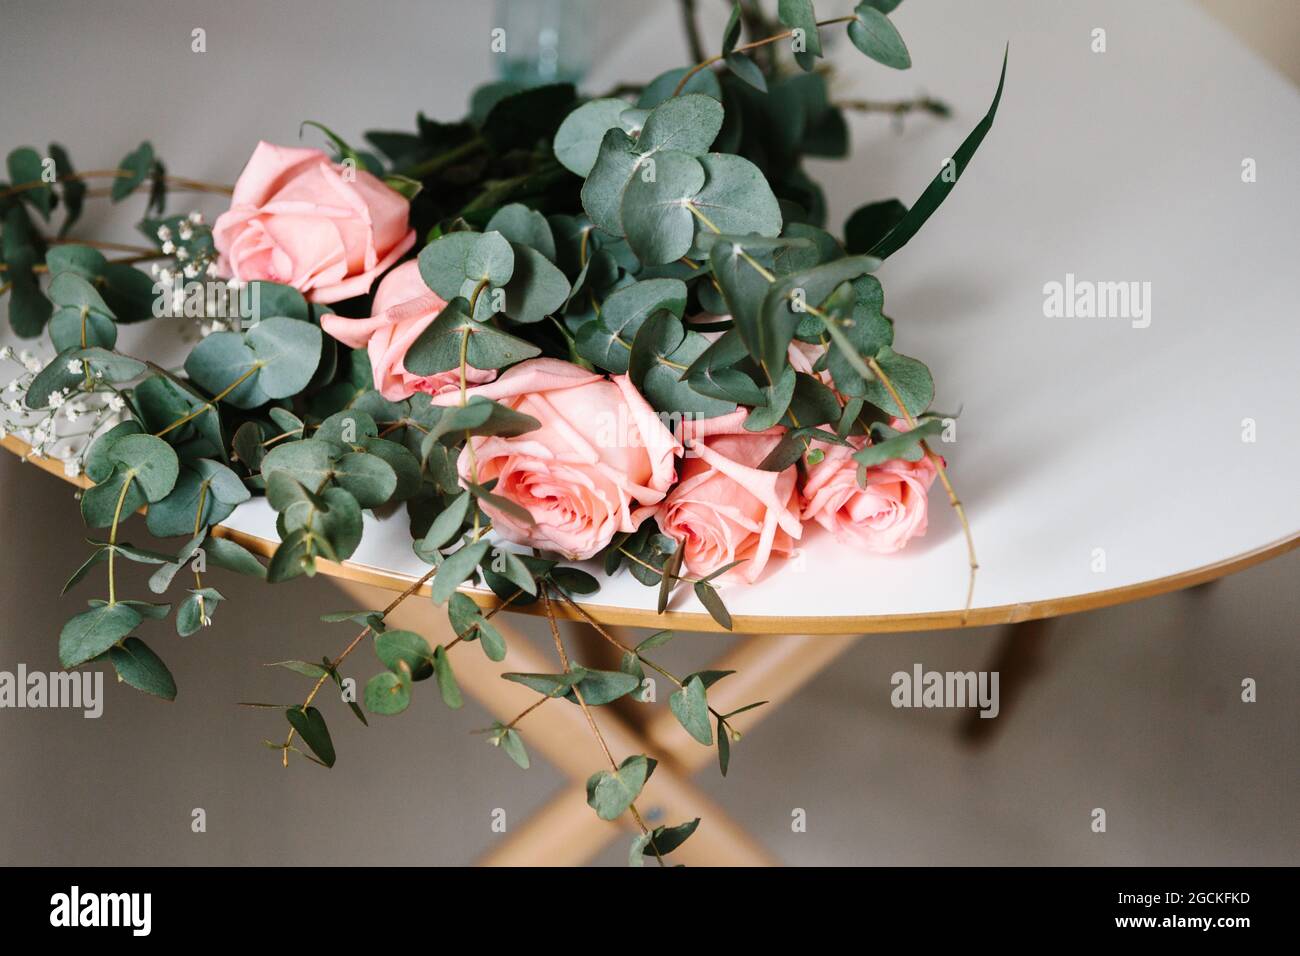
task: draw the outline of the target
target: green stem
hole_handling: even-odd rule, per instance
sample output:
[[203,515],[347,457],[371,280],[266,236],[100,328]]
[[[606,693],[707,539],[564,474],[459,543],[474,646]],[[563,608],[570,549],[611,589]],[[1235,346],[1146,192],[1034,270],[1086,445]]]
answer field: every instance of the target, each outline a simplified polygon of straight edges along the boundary
[[486,146],[486,142],[479,135],[447,151],[422,162],[398,171],[397,174],[414,179],[422,179],[437,172],[471,155],[480,148]]
[[123,483],[115,508],[109,538],[108,579],[108,604],[111,606],[116,604],[115,576],[115,567],[116,543],[118,528],[127,492],[134,478],[134,472],[128,471]]
[[[202,526],[202,518],[210,483],[206,479],[201,486],[193,532],[193,536],[197,537]],[[203,595],[199,594],[198,598],[200,621],[203,622],[207,620]],[[196,569],[194,570],[195,590],[202,590],[202,584],[200,572]]]
[[[698,63],[684,74],[672,93],[674,97],[680,95],[692,77],[702,70],[725,59],[721,53],[707,58]],[[780,33],[755,41],[737,46],[733,49],[732,53],[741,53],[762,47],[780,40],[790,38],[793,34],[793,30],[787,30]],[[856,20],[857,16],[846,16],[816,22],[816,26],[820,27],[849,22]]]
[[204,405],[173,422],[160,431],[155,433],[155,437],[161,437],[173,430],[187,423],[212,408],[219,402],[231,393],[240,385],[263,367],[263,362],[257,362],[222,391],[205,402]]

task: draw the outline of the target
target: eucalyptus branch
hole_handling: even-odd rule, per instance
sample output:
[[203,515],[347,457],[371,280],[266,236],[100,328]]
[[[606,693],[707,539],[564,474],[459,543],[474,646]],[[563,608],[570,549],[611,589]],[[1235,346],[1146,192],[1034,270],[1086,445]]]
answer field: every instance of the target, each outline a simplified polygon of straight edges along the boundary
[[[59,176],[51,182],[41,180],[19,184],[0,191],[0,200],[17,194],[70,181],[82,181],[107,178],[111,179],[132,178],[138,174],[129,170],[115,169],[113,170],[93,170]],[[234,187],[168,175],[161,178],[166,185],[180,189],[213,193],[228,196],[233,194]]]
[[[865,379],[877,379],[899,409],[910,430],[917,427],[916,420],[906,406],[892,381],[874,357],[867,357],[865,362],[833,317],[813,306],[804,306],[809,313],[821,319],[830,334],[855,371]],[[942,457],[934,452],[923,439],[920,444],[927,457],[933,464],[948,496],[949,502],[957,516],[962,527],[968,551],[969,575],[967,596],[962,619],[963,625],[967,622],[972,604],[978,563],[969,522],[962,503],[957,496],[946,470]]]
[[537,701],[530,705],[504,726],[506,730],[512,729],[524,718],[548,701],[555,699],[552,695],[542,694]]
[[[577,683],[572,686],[575,697],[591,729],[610,764],[612,770],[617,774],[619,766],[605,740]],[[571,670],[571,665],[560,636],[554,610],[551,604],[547,586],[544,583],[540,591],[554,643],[561,661],[563,671],[567,673]],[[633,800],[629,805],[629,811],[642,832],[646,836],[660,866],[666,865],[654,839],[652,832],[643,819]]]
[[[682,680],[664,668],[637,652],[635,648],[629,647],[609,633],[580,605],[572,600],[562,589],[556,588],[556,594],[575,611],[605,640],[626,653],[634,655],[643,663],[680,687],[686,686]],[[725,723],[725,716],[708,704],[708,709],[712,715]]]
[[[869,357],[864,361],[834,318],[817,307],[805,305],[805,311],[820,319],[855,371],[866,380],[875,379],[880,381],[902,414],[910,429],[916,429],[916,422],[894,385],[874,357]],[[933,463],[953,509],[962,527],[968,551],[969,575],[967,596],[962,619],[963,625],[967,622],[972,605],[978,563],[971,530],[964,506],[956,494],[942,459],[923,439],[920,444],[928,459]],[[771,284],[777,278],[745,251],[739,250],[742,259]],[[715,233],[721,231],[689,201],[686,205],[696,217]],[[764,364],[764,370],[772,382],[771,373]]]
[[203,404],[200,408],[196,409],[172,422],[160,431],[155,433],[155,437],[161,437],[194,419],[207,411],[215,408],[217,403],[233,392],[240,385],[263,367],[263,363],[259,361],[255,363],[228,386]]
[[[300,708],[305,712],[315,699],[331,672],[336,672],[341,663],[351,654],[364,638],[373,631],[373,625],[366,625],[331,663],[327,671],[320,676]],[[415,593],[437,573],[439,567],[435,566],[410,585],[393,600],[379,615],[381,621],[406,599]],[[285,741],[283,752],[283,765],[287,768],[289,749],[297,730],[292,727]]]
[[[704,59],[697,63],[684,74],[673,91],[672,96],[680,95],[692,77],[701,71],[716,63],[724,60],[725,56],[719,54]],[[768,45],[793,36],[793,30],[786,30],[759,40],[736,46],[732,53],[742,53]],[[855,21],[857,16],[845,16],[816,22],[816,26],[820,27]]]
[[[968,591],[962,621],[963,625],[967,622],[972,605],[978,563],[974,545],[973,537],[963,504],[958,498],[947,474],[943,459],[930,448],[928,442],[922,440],[920,444],[926,455],[934,466],[948,496],[950,505],[957,515],[962,526],[968,551],[969,573]],[[916,423],[893,384],[873,356],[868,361],[868,365],[901,411],[910,428],[915,429]]]
[[[136,245],[76,238],[46,239],[48,245],[80,245],[102,250],[129,253],[130,257],[111,261],[114,264],[133,264],[168,257],[158,250]],[[48,267],[43,264],[34,264],[29,270],[34,273],[48,273]],[[0,261],[0,272],[8,271],[8,265]]]
[[887,113],[897,117],[913,112],[923,112],[939,118],[951,117],[951,109],[945,102],[925,96],[912,99],[891,101],[882,101],[863,99],[850,99],[837,101],[832,104],[841,109],[865,112]]

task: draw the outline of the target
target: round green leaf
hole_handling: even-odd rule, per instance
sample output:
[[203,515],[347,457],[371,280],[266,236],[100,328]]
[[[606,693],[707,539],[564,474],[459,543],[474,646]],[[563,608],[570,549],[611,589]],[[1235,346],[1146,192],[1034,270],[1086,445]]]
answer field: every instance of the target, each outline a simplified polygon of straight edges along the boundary
[[373,713],[384,715],[394,715],[402,712],[409,706],[411,698],[411,683],[408,675],[386,671],[375,675],[367,682],[364,693],[365,708]]
[[561,164],[580,177],[586,177],[594,164],[606,130],[620,127],[619,118],[628,108],[626,101],[616,98],[603,98],[589,101],[571,112],[565,119],[556,133],[553,144],[554,154]]
[[325,440],[312,438],[275,445],[262,461],[261,474],[267,479],[274,471],[284,471],[310,490],[320,488],[331,473],[331,466],[337,451],[336,446]]
[[621,206],[621,219],[628,243],[643,264],[656,265],[671,262],[687,254],[692,247],[696,220],[689,205],[705,184],[706,176],[700,161],[682,152],[666,151],[648,159],[634,172],[623,195]]
[[[691,202],[721,233],[742,236],[752,234],[768,237],[779,236],[782,226],[782,218],[778,202],[762,172],[750,161],[739,156],[711,152],[699,158],[706,175],[704,186]],[[709,253],[698,247],[690,254],[700,259]],[[712,233],[711,229],[699,222],[696,227],[698,233]]]
[[352,494],[362,508],[375,508],[385,503],[392,497],[397,485],[397,476],[392,467],[380,457],[364,452],[351,452],[341,457],[333,466],[334,480],[343,488]]
[[222,394],[238,380],[238,384],[222,400],[240,409],[255,408],[266,403],[270,397],[261,388],[257,371],[258,357],[239,332],[223,331],[211,334],[198,343],[186,358],[184,368],[191,381],[212,395]]
[[[512,242],[511,247],[514,254],[514,274],[503,290],[503,310],[511,319],[522,324],[534,323],[559,310],[568,298],[570,287],[565,275],[542,253],[528,246]],[[480,295],[476,318],[481,321],[487,319],[491,312],[494,295]]]
[[165,441],[152,435],[132,434],[123,437],[113,443],[106,451],[107,460],[116,465],[120,465],[130,472],[149,503],[160,501],[170,493],[176,482],[179,472],[179,462],[175,451]]
[[412,680],[420,681],[433,675],[433,652],[423,637],[411,631],[399,630],[388,630],[376,636],[374,643],[377,656],[390,671],[400,673],[404,665]]
[[488,222],[484,232],[498,232],[513,244],[528,246],[545,256],[552,263],[556,262],[557,254],[555,239],[545,216],[521,203],[512,203],[500,208]]
[[321,329],[311,323],[283,317],[274,317],[259,322],[248,331],[245,338],[261,368],[257,375],[258,388],[271,399],[287,398],[295,395],[303,389],[311,379],[319,362],[322,345]]
[[440,237],[425,247],[418,256],[420,274],[429,288],[448,301],[458,296],[470,297],[475,287],[485,280],[490,288],[505,285],[513,275],[514,257],[509,242],[498,232],[479,233],[458,232]]

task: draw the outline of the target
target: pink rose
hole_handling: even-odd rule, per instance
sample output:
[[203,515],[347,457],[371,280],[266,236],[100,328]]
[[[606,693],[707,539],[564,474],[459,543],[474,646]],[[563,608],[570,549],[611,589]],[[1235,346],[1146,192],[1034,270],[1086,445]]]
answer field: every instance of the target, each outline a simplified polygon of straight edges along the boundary
[[415,233],[408,225],[409,201],[369,173],[331,164],[325,153],[317,149],[282,147],[260,141],[234,187],[231,208],[217,219],[212,230],[223,273],[243,281],[266,280],[291,285],[313,302],[332,303],[368,292],[373,281],[415,244]]
[[[813,446],[825,452],[825,459],[809,468],[802,492],[804,520],[812,519],[834,533],[838,539],[878,553],[891,553],[901,550],[911,538],[923,535],[927,528],[928,491],[938,472],[928,456],[914,462],[895,459],[867,469],[865,489],[857,482],[858,464],[851,459],[855,449],[816,442]],[[866,439],[850,439],[858,449],[865,446]],[[895,422],[895,427],[906,427],[902,422]]]
[[[397,267],[382,279],[374,296],[373,316],[369,318],[350,318],[329,314],[321,316],[321,327],[326,333],[351,348],[367,348],[372,368],[375,388],[389,401],[399,401],[419,392],[435,395],[459,391],[460,379],[459,368],[423,377],[409,372],[403,363],[407,351],[424,330],[437,318],[447,303],[426,286],[420,275],[417,261],[411,260]],[[467,382],[474,384],[490,382],[496,377],[496,370],[481,370],[467,365]]]
[[[608,545],[616,533],[634,531],[653,512],[675,480],[675,458],[683,452],[681,446],[625,375],[609,379],[558,359],[537,358],[512,366],[494,382],[469,389],[469,396],[480,395],[538,419],[541,427],[517,437],[474,437],[458,459],[462,480],[484,482],[497,479],[493,492],[525,508],[536,522],[531,526],[491,506],[483,505],[499,535],[508,540],[562,554],[571,559],[588,559]],[[435,404],[454,405],[459,397],[447,393],[434,399]]]
[[798,515],[797,474],[794,465],[781,472],[762,471],[757,467],[779,442],[783,428],[759,433],[746,432],[741,425],[749,411],[741,409],[734,413],[711,419],[686,421],[682,429],[693,454],[683,464],[681,481],[659,508],[657,519],[662,532],[678,541],[683,550],[684,565],[693,575],[706,575],[734,561],[744,560],[724,578],[754,583],[763,571],[773,554],[790,554],[802,530]]

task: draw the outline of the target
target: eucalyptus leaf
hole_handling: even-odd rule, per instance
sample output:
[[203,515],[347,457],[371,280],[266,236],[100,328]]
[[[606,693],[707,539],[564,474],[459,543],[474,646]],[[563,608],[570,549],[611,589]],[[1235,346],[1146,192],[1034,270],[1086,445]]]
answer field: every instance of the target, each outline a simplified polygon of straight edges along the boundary
[[915,429],[902,432],[895,432],[890,428],[891,437],[876,441],[857,452],[852,456],[855,462],[864,467],[873,467],[895,459],[915,461],[923,457],[924,451],[920,443],[941,433],[943,428],[942,420],[931,419],[920,423]]
[[697,675],[687,680],[683,686],[671,696],[669,701],[670,709],[679,722],[695,740],[707,746],[711,745],[713,741],[705,685],[701,677]]
[[700,824],[700,818],[696,818],[688,822],[671,827],[661,826],[655,828],[643,851],[644,855],[653,855],[656,849],[660,855],[665,855],[677,849],[693,834]]
[[702,162],[684,152],[669,150],[653,155],[653,166],[645,161],[631,177],[624,191],[620,206],[620,220],[630,246],[644,264],[653,265],[671,262],[687,254],[693,243],[695,222],[690,203],[705,185],[706,175]]
[[889,390],[878,380],[867,381],[863,396],[874,405],[891,414],[906,418],[906,413],[917,417],[928,409],[934,397],[934,383],[929,369],[920,361],[895,352],[888,346],[884,346],[877,353],[876,360],[907,409],[900,409]]
[[[484,232],[498,232],[515,246],[526,246],[539,253],[552,263],[557,262],[557,249],[553,233],[545,215],[521,203],[511,203],[500,208],[487,223]],[[594,150],[592,156],[594,162]]]
[[[698,233],[712,232],[714,228],[722,233],[740,235],[755,234],[768,237],[779,236],[782,226],[782,218],[778,202],[761,170],[744,157],[718,153],[710,153],[698,158],[705,172],[705,184],[690,201],[703,217],[697,225]],[[697,237],[691,255],[698,258],[708,255],[708,251],[701,247]]]
[[777,13],[780,22],[791,28],[802,30],[803,40],[803,50],[795,54],[795,58],[803,70],[809,71],[815,68],[816,58],[822,57],[822,48],[812,0],[778,0]]
[[911,59],[905,43],[888,17],[868,1],[859,4],[854,12],[856,19],[848,25],[848,34],[851,41],[860,51],[881,64],[897,69],[908,69],[911,65]]
[[[541,251],[513,241],[511,245],[515,258],[512,278],[502,289],[503,310],[505,314],[518,323],[527,324],[538,322],[561,308],[568,299],[570,286],[565,276]],[[481,296],[476,318],[484,321],[490,313],[491,304],[495,296]]]
[[434,668],[437,681],[444,703],[452,709],[458,709],[463,706],[463,699],[451,665],[445,649],[441,644],[434,649]]
[[332,767],[336,759],[335,749],[325,721],[319,710],[314,707],[294,707],[286,710],[286,716],[290,724],[316,756],[327,767]]
[[11,151],[7,158],[7,169],[12,186],[30,186],[34,184],[36,188],[28,188],[17,194],[25,201],[29,203],[40,212],[43,218],[48,221],[54,204],[54,192],[52,186],[47,183],[43,175],[44,165],[42,158],[35,150],[29,147],[23,147]]
[[421,276],[430,289],[449,302],[456,297],[470,298],[475,288],[482,284],[492,287],[504,286],[512,277],[514,269],[514,254],[508,240],[498,232],[477,233],[458,232],[446,235],[433,241],[420,252],[418,259]]
[[373,713],[384,715],[393,715],[406,711],[411,699],[411,680],[409,674],[384,671],[372,677],[366,684],[363,695],[366,709]]
[[650,763],[645,755],[633,755],[622,762],[616,771],[600,771],[589,778],[586,785],[588,803],[602,820],[615,820],[630,807],[640,793],[650,772]]
[[423,637],[411,631],[393,629],[377,634],[374,641],[376,654],[384,665],[391,671],[400,672],[404,666],[413,681],[424,680],[433,674],[433,651]]
[[537,346],[504,332],[489,324],[476,321],[468,316],[468,305],[464,299],[454,299],[419,336],[409,349],[404,360],[407,370],[418,375],[431,375],[460,367],[462,348],[468,365],[481,369],[499,369],[542,353]]
[[133,629],[141,623],[142,617],[136,610],[119,603],[102,605],[74,616],[62,628],[59,641],[59,659],[62,666],[68,668],[77,666],[100,655],[131,633]]
[[165,664],[143,641],[135,637],[128,637],[121,645],[109,648],[108,657],[120,679],[136,689],[166,700],[174,700],[177,692],[175,681]]
[[487,554],[491,543],[487,541],[479,541],[471,544],[466,544],[443,561],[433,581],[431,592],[431,597],[435,604],[445,604],[456,589],[473,574],[479,564]]
[[117,168],[127,174],[114,179],[111,188],[111,198],[114,203],[128,196],[143,183],[155,163],[153,148],[149,142],[143,142],[138,148],[120,161]]
[[603,304],[599,319],[585,324],[577,334],[578,353],[601,368],[617,374],[626,373],[633,339],[646,318],[653,312],[667,310],[679,318],[683,315],[687,299],[686,285],[679,279],[657,278],[639,281],[623,287],[610,294]]
[[570,113],[557,130],[553,144],[554,156],[570,171],[581,177],[586,178],[594,165],[606,130],[619,128],[619,118],[628,108],[626,101],[616,98],[603,98],[588,101]]

